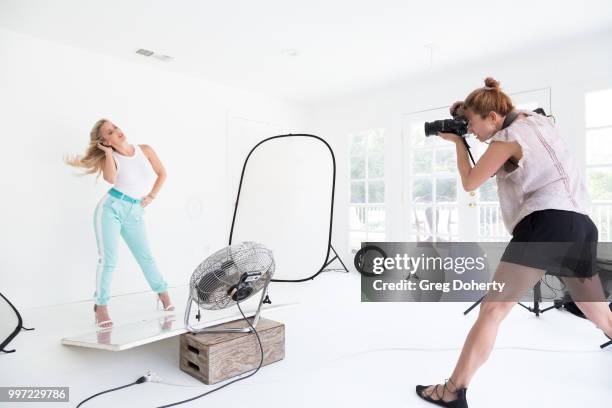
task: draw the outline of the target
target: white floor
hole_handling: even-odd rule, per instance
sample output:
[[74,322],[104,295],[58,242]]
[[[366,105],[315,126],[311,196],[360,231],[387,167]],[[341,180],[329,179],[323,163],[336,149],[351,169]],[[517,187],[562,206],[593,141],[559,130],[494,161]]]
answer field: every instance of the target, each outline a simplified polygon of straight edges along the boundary
[[[262,368],[255,376],[227,387],[213,394],[179,406],[190,407],[322,407],[333,406],[356,407],[434,407],[415,396],[414,384],[432,384],[448,378],[459,354],[459,350],[477,314],[477,309],[467,316],[462,314],[468,303],[361,303],[358,273],[325,272],[312,281],[301,283],[273,283],[269,292],[273,302],[300,302],[299,306],[269,312],[265,317],[284,322],[286,326],[286,359]],[[0,355],[0,386],[70,386],[70,403],[55,403],[51,406],[75,406],[83,399],[97,392],[134,381],[149,369],[155,371],[164,381],[193,386],[188,387],[146,383],[101,396],[86,403],[83,407],[153,407],[189,398],[216,387],[204,385],[178,369],[179,338],[175,337],[125,351],[113,352],[60,345],[60,338],[90,330],[93,324],[92,304],[80,303],[22,311],[26,327],[35,327],[36,331],[22,332],[9,346],[18,352]],[[469,407],[568,407],[609,408],[612,404],[612,348],[598,349],[606,338],[592,323],[555,309],[538,318],[516,306],[500,330],[496,347],[487,363],[479,370],[468,390]],[[153,293],[111,298],[110,311],[116,325],[162,314],[154,310]],[[184,299],[185,291],[184,287],[170,290],[176,305]],[[13,406],[40,406],[40,403],[20,403]],[[179,307],[178,318],[182,319],[183,310]],[[527,348],[540,348],[548,351],[534,351]]]

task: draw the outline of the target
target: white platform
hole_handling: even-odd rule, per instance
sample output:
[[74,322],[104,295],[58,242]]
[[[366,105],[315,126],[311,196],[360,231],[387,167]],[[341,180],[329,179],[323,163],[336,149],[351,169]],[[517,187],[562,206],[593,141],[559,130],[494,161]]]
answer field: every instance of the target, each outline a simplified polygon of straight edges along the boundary
[[[265,317],[284,322],[286,330],[286,355],[284,360],[264,367],[254,376],[179,407],[229,407],[248,406],[253,408],[322,407],[370,408],[376,406],[429,408],[433,406],[417,398],[414,391],[415,384],[431,384],[448,378],[467,334],[477,315],[477,309],[466,317],[461,313],[469,305],[462,303],[360,303],[359,275],[327,271],[311,281],[300,283],[272,283],[270,289],[271,304],[299,302],[297,306],[266,311]],[[37,330],[20,334],[11,345],[16,353],[0,355],[0,385],[31,386],[70,386],[70,404],[54,403],[54,407],[74,407],[85,398],[99,391],[133,382],[150,368],[164,380],[181,386],[147,383],[101,396],[85,404],[84,408],[109,407],[154,407],[192,397],[217,387],[204,385],[179,369],[179,337],[175,336],[117,353],[62,345],[60,340],[68,334],[89,332],[93,326],[92,304],[86,303],[23,310],[25,325]],[[512,408],[533,406],[563,408],[609,408],[612,400],[612,349],[599,350],[605,337],[592,323],[558,310],[547,312],[539,318],[516,306],[501,327],[494,351],[486,364],[477,372],[468,391],[470,407]],[[155,312],[153,293],[111,299],[110,314],[116,324],[162,317],[163,313]],[[182,287],[170,290],[175,305],[181,305]],[[19,407],[40,407],[39,403],[19,403]]]
[[[115,325],[110,328],[101,328],[82,334],[62,338],[61,343],[67,345],[114,351],[121,351],[180,335],[188,331],[184,324],[184,315],[173,312],[165,312],[163,316],[149,319]],[[243,318],[235,306],[231,308],[215,311],[202,310],[205,319],[201,319],[201,323],[192,317],[192,326],[207,327]],[[264,316],[271,310],[298,305],[294,304],[263,304],[260,316]],[[245,316],[250,317],[255,315],[256,305],[243,308]],[[193,315],[198,309],[192,308]]]

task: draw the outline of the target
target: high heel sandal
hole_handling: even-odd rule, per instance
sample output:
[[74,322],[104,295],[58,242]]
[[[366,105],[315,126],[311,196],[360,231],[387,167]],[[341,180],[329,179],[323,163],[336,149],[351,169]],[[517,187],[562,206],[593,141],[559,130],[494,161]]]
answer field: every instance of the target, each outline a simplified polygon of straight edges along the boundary
[[[108,328],[112,327],[112,320],[106,320],[98,322],[96,313],[95,315],[94,313],[94,318],[95,324],[97,327],[104,328]],[[97,310],[97,306],[95,303],[94,305],[94,312],[95,314]],[[111,324],[107,326],[103,326],[104,324],[108,324],[106,323],[111,323]]]
[[[416,392],[418,396],[427,401],[440,406],[451,408],[468,408],[468,404],[466,398],[467,388],[458,389],[450,378],[444,382],[442,394],[441,397],[437,390],[438,384],[435,385],[433,389],[430,393],[426,395],[423,391],[430,386],[418,385],[416,387]],[[455,400],[449,401],[447,402],[443,400],[444,394],[447,389],[447,385],[446,381],[450,381],[456,391],[452,391],[448,388],[449,392],[455,392],[457,397]],[[437,400],[430,398],[434,391],[439,399]]]
[[[171,304],[170,304],[162,309],[165,311],[174,311],[175,309],[173,305]],[[157,297],[157,310],[159,310],[160,309],[159,305],[161,300],[158,292]]]

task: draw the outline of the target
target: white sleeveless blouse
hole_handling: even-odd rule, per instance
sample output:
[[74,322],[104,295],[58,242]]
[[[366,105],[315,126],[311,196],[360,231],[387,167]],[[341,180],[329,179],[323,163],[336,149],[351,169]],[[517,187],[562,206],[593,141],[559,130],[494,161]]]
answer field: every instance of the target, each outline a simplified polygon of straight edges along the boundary
[[533,211],[548,209],[557,209],[571,211],[589,215],[591,200],[585,185],[584,175],[575,160],[571,150],[551,118],[526,110],[516,110],[520,113],[524,113],[528,117],[518,116],[508,127],[497,132],[488,140],[493,141],[516,141],[521,145],[523,155],[517,166],[508,162],[496,172],[497,186],[503,221],[510,235],[517,223]]
[[117,165],[117,175],[114,188],[131,197],[137,199],[141,199],[150,192],[155,181],[156,175],[150,162],[142,150],[140,146],[135,144],[135,154],[132,156],[127,156],[120,154],[115,151],[112,152],[114,158]]

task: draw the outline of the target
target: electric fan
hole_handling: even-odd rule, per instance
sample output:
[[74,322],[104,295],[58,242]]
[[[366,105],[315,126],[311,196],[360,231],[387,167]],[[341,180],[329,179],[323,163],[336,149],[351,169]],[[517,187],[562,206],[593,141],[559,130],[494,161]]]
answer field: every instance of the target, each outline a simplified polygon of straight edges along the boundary
[[[217,310],[227,308],[244,301],[262,290],[262,295],[252,325],[253,329],[257,324],[262,304],[275,268],[275,264],[270,250],[258,243],[250,241],[246,241],[231,245],[216,252],[203,261],[195,270],[191,276],[188,301],[184,318],[186,328],[194,333],[207,332],[248,332],[252,331],[251,327],[216,329],[192,326],[189,321],[192,304],[196,303],[200,309]],[[197,316],[200,321],[200,311]]]

